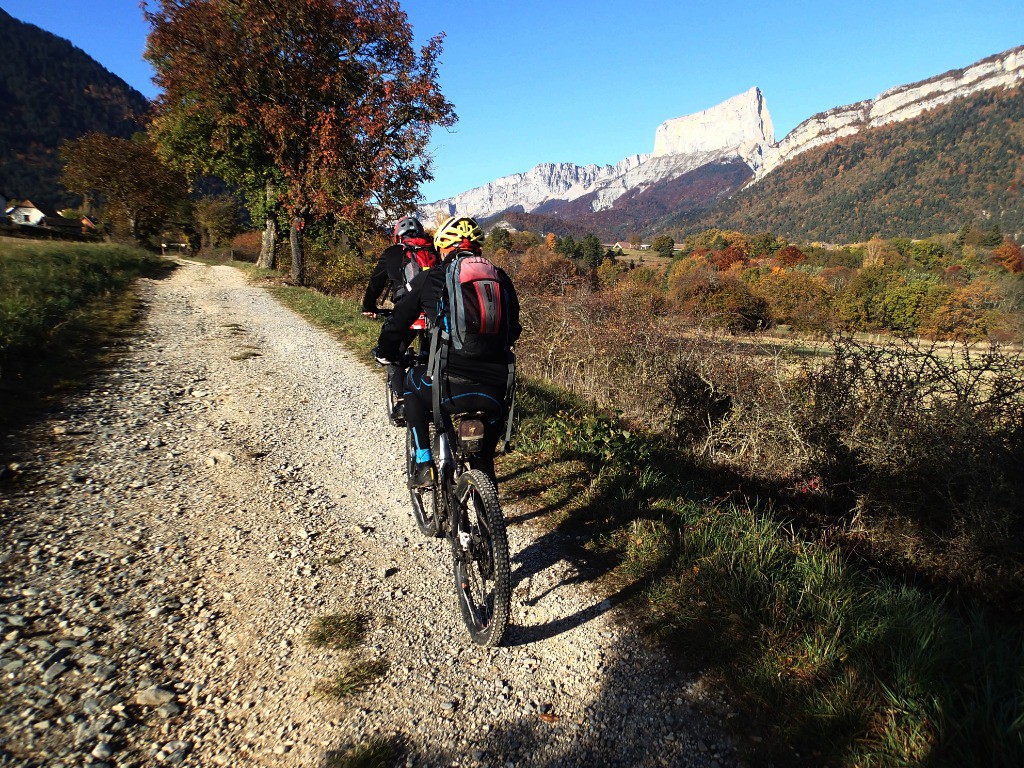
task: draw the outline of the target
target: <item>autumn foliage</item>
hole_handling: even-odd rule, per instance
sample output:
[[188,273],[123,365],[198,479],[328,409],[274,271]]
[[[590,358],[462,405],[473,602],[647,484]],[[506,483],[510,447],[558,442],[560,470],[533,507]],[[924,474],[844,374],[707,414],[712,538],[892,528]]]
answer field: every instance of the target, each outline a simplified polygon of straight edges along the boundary
[[429,157],[425,152],[432,125],[453,125],[456,116],[437,85],[437,61],[442,45],[441,36],[432,37],[417,55],[412,46],[413,33],[406,16],[395,0],[307,0],[285,3],[266,0],[163,0],[158,4],[142,3],[151,28],[146,55],[156,69],[155,82],[163,90],[156,103],[155,133],[165,153],[193,175],[213,173],[249,191],[250,199],[257,202],[268,184],[289,216],[336,217],[366,225],[374,219],[374,204],[389,215],[410,205],[417,197],[420,183],[431,178]]

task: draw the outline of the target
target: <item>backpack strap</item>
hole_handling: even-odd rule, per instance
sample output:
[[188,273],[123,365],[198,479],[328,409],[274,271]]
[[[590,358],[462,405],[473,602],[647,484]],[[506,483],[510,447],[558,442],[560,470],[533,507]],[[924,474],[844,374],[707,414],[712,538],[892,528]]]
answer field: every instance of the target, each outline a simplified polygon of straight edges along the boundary
[[500,452],[505,453],[509,450],[514,421],[515,401],[515,375],[516,369],[514,357],[509,363],[508,368],[508,375],[506,389],[505,402],[507,406],[507,411],[506,424],[504,438],[499,448]]

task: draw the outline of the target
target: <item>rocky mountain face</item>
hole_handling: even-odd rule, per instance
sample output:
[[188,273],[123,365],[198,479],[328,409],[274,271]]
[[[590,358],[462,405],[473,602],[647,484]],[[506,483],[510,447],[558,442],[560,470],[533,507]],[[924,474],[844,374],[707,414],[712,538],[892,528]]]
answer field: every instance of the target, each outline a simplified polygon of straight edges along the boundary
[[778,144],[767,148],[762,166],[755,169],[755,182],[795,156],[810,149],[868,129],[917,117],[926,111],[981,91],[998,87],[1011,88],[1024,83],[1024,45],[984,59],[965,68],[950,71],[927,80],[888,89],[873,99],[835,108],[813,116],[796,127]]
[[570,163],[542,163],[525,173],[504,177],[483,186],[422,207],[420,214],[431,220],[438,211],[448,215],[464,214],[486,219],[508,211],[559,215],[595,213],[611,210],[622,197],[635,198],[656,185],[672,182],[705,166],[739,160],[751,168],[760,168],[764,151],[774,140],[771,119],[760,89],[751,89],[703,112],[667,121],[656,129],[653,153],[629,156],[615,165],[581,167]]
[[547,223],[562,218],[586,223],[591,231],[617,236],[657,228],[663,218],[676,212],[705,210],[751,182],[755,183],[803,152],[871,128],[919,117],[923,112],[988,89],[1014,87],[1024,82],[1024,45],[918,83],[893,87],[872,99],[828,110],[804,121],[777,143],[764,95],[755,87],[703,112],[667,120],[656,129],[653,152],[631,156],[612,166],[581,166],[565,163],[548,163],[422,207],[421,214],[431,220],[438,211],[446,215],[464,214],[487,220],[509,212],[542,216]]

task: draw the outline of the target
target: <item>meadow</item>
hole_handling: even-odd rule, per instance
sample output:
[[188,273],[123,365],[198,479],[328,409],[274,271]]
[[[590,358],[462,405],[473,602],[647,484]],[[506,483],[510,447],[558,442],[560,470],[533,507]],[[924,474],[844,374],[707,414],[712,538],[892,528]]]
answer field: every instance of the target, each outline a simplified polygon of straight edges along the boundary
[[96,367],[122,334],[129,331],[139,314],[137,302],[129,288],[139,275],[158,276],[168,268],[159,258],[143,250],[129,246],[102,244],[82,244],[0,239],[0,424],[29,413],[33,405],[42,405],[65,386],[76,386]]

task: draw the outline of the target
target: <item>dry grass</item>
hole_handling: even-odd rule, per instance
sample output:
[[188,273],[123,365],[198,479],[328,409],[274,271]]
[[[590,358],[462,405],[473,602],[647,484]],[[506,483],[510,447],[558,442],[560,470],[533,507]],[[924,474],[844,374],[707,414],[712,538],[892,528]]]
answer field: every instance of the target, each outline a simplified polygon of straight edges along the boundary
[[317,617],[314,621],[306,636],[307,642],[314,647],[341,650],[352,649],[361,643],[365,637],[369,626],[369,618],[364,614],[350,613]]

